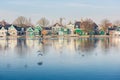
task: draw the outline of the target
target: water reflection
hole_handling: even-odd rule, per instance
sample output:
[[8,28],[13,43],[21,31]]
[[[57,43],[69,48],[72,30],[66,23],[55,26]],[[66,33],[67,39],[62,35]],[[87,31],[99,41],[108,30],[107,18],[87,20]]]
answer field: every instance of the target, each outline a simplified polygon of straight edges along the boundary
[[[120,75],[120,69],[119,71],[120,63],[120,57],[119,59],[120,53],[120,39],[118,38],[69,38],[49,39],[44,40],[34,39],[25,39],[17,38],[19,39],[9,40],[10,39],[4,40],[0,40],[0,80],[30,80],[31,78],[34,80],[50,80],[48,79],[55,80],[61,80],[65,79],[72,80],[87,80],[88,78],[91,80],[100,80],[104,78],[106,80],[113,80],[113,78],[115,78],[114,80],[120,80],[119,73]],[[54,77],[55,74],[58,77]],[[20,76],[22,75],[23,77]]]
[[28,68],[28,65],[26,64],[23,66],[26,68]]
[[42,62],[41,62],[36,63],[40,66],[44,63]]
[[15,50],[15,53],[18,53],[16,54],[20,56],[24,56],[28,53],[27,52],[29,49],[26,43],[26,40],[24,39],[17,39],[17,42],[15,48],[14,46]]
[[54,49],[59,52],[62,53],[62,52],[64,48],[68,49],[73,52],[75,51],[76,52],[89,52],[94,50],[98,47],[100,46],[103,50],[106,49],[110,49],[111,47],[115,47],[119,48],[119,44],[120,40],[119,38],[115,39],[111,38],[98,38],[100,39],[96,38],[82,38],[78,39],[74,38],[66,39],[62,38],[55,40],[57,39],[53,40],[42,40],[44,41],[38,40],[33,40],[21,39],[19,38],[15,40],[0,40],[0,51],[6,51],[8,49],[14,49],[17,55],[18,54],[19,56],[24,55],[26,54],[28,50],[37,49],[39,49],[35,52],[40,53],[42,53],[47,54],[51,48]]
[[[10,57],[8,58],[25,58],[25,59],[30,57],[31,58],[34,60],[35,58],[37,65],[41,66],[42,64],[43,66],[44,60],[43,62],[42,57],[49,55],[51,56],[51,54],[58,55],[73,55],[71,56],[78,54],[83,57],[93,55],[97,56],[99,54],[109,54],[110,51],[119,51],[120,43],[120,39],[118,38],[87,38],[68,38],[70,39],[64,38],[55,39],[41,40],[37,39],[35,40],[29,39],[25,39],[17,38],[19,39],[9,40],[0,40],[0,57],[6,56],[6,55]],[[25,63],[24,62],[24,66],[26,69],[29,65]],[[9,69],[11,66],[10,62],[7,66]],[[36,60],[37,59],[39,60]]]
[[82,52],[82,53],[85,52],[85,53],[89,52],[90,54],[91,50],[93,53],[93,50],[97,47],[98,43],[97,45],[98,41],[98,39],[96,38],[92,39],[94,38],[88,38],[82,39],[83,38],[76,40],[74,40],[75,50],[75,51]]

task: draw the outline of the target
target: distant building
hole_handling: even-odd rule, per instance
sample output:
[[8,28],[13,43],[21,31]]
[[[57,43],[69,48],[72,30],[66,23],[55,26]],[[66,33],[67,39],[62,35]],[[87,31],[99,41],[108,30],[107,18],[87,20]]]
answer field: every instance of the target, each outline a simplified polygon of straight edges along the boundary
[[34,35],[36,36],[40,36],[41,35],[42,27],[40,25],[36,25],[34,28]]
[[76,23],[75,21],[74,28],[74,29],[79,28],[80,28],[81,24],[80,20],[79,22],[78,20]]
[[30,28],[27,28],[26,32],[26,36],[34,36],[34,29],[32,27],[28,27]]
[[66,27],[68,30],[68,34],[72,35],[70,36],[74,35],[75,28],[74,27],[74,23],[73,25],[70,21],[70,23],[66,25]]
[[3,26],[0,30],[0,37],[5,37],[7,32],[7,31]]
[[16,28],[12,25],[8,28],[8,34],[11,36],[17,36],[17,32]]
[[95,23],[93,23],[93,27],[94,35],[99,35],[99,28],[97,24]]
[[52,30],[53,35],[54,34],[63,35],[63,26],[58,23],[57,23],[53,25]]
[[120,36],[120,27],[116,27],[118,28],[108,28],[109,34],[109,35],[114,36]]
[[17,31],[17,35],[21,36],[26,34],[25,30],[26,32],[26,28],[15,26],[13,27],[15,27]]

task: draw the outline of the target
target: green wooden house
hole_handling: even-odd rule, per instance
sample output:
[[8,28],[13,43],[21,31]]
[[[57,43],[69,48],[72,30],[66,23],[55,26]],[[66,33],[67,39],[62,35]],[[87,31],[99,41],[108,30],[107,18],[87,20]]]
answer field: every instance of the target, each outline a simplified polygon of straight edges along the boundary
[[102,30],[100,30],[99,34],[101,35],[105,35],[105,32]]
[[40,25],[36,25],[34,29],[34,35],[36,36],[40,36],[41,35],[42,27]]
[[76,28],[75,31],[76,34],[80,35],[84,35],[83,29],[82,31],[80,28]]
[[68,28],[64,28],[63,32],[65,36],[66,35],[69,34],[69,29]]
[[26,36],[34,36],[34,31],[32,27],[29,27],[26,31]]
[[68,28],[61,27],[60,29],[59,27],[58,35],[67,35],[69,32]]

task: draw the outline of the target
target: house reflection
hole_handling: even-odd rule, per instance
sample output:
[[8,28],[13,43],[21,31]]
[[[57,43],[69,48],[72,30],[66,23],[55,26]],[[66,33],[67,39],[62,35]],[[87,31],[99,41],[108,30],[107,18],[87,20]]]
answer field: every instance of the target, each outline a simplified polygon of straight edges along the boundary
[[12,49],[10,50],[14,49],[17,44],[17,41],[15,40],[3,39],[4,40],[0,40],[0,51],[3,52],[8,51],[6,50]]
[[29,52],[27,52],[29,49],[26,43],[26,39],[23,39],[19,38],[15,41],[17,41],[17,43],[14,50],[15,50],[16,54],[22,57],[24,56]]
[[[120,45],[120,39],[118,38],[78,38],[67,38],[49,39],[43,40],[35,39],[37,40],[29,39],[25,39],[17,38],[19,39],[9,40],[0,40],[0,57],[3,58],[8,59],[6,60],[7,64],[6,65],[7,68],[9,68],[13,67],[14,64],[18,64],[20,63],[16,61],[18,61],[22,62],[22,68],[23,67],[27,69],[27,68],[31,67],[30,64],[40,66],[47,63],[44,63],[45,59],[47,62],[48,58],[50,59],[54,57],[59,57],[60,59],[64,58],[69,57],[71,60],[71,56],[72,58],[76,58],[76,56],[84,57],[88,56],[97,55],[98,53],[101,54],[106,55],[104,54],[109,54],[110,51],[114,51],[113,52],[118,50],[119,53],[120,49],[119,51]],[[8,61],[7,60],[12,60],[9,62],[7,62]],[[23,62],[24,60],[25,62],[24,64]],[[6,53],[5,55],[3,54]],[[96,52],[97,50],[97,54]],[[61,57],[62,54],[62,58]],[[21,58],[22,56],[22,60]],[[36,64],[33,64],[34,63]]]
[[[120,39],[118,38],[78,38],[80,39],[76,38],[60,38],[56,39],[42,40],[42,41],[38,39],[35,40],[31,39],[25,39],[17,38],[19,39],[9,40],[0,40],[0,51],[2,52],[8,50],[6,49],[14,50],[17,55],[22,56],[26,56],[24,55],[29,54],[33,52],[41,52],[43,56],[44,55],[50,52],[50,51],[56,54],[60,54],[64,53],[64,55],[66,51],[67,54],[80,54],[82,53],[89,54],[96,50],[98,47],[100,51],[101,50],[104,50],[102,51],[109,50],[113,47],[115,47],[119,48],[120,46]],[[39,56],[39,53],[38,54]]]
[[41,41],[41,42],[39,46],[39,48],[43,53],[44,55],[48,53],[49,53],[49,52],[51,48],[51,40],[45,40]]
[[94,50],[97,46],[97,44],[99,40],[95,38],[91,39],[93,38],[82,38],[78,39],[75,39],[74,42],[75,51],[79,53],[90,53],[94,51]]
[[65,53],[66,49],[68,53],[71,54],[72,53],[73,54],[77,54],[75,53],[82,54],[80,53],[84,54],[83,53],[87,54],[91,54],[92,53],[97,49],[102,50],[100,51],[104,50],[102,51],[106,50],[110,49],[109,50],[113,47],[120,47],[120,45],[118,45],[119,43],[117,42],[120,42],[120,39],[116,39],[112,38],[113,39],[109,38],[79,38],[81,39],[74,38],[64,39],[61,38],[57,40],[52,40],[52,44],[51,42],[53,48],[55,49],[56,53]]
[[5,51],[8,47],[7,41],[8,42],[9,41],[5,40],[0,40],[0,51]]
[[109,43],[111,47],[115,47],[119,48],[120,46],[120,38],[113,38],[115,39],[111,38],[109,39]]
[[97,48],[97,44],[99,40],[97,39],[91,39],[87,38],[83,39],[69,38],[69,39],[60,38],[57,40],[52,40],[52,47],[55,49],[56,53],[61,53],[67,51],[69,51],[69,54],[73,54],[79,52],[77,53],[82,52],[88,52],[93,51],[96,46]]
[[113,47],[118,48],[120,47],[120,39],[118,38],[104,38],[106,39],[101,39],[101,43],[100,41],[101,45],[100,45],[102,49],[103,50],[109,50]]
[[17,43],[17,39],[9,39],[7,45],[8,43],[8,47],[12,49],[14,49],[16,47]]
[[106,39],[101,39],[100,44],[101,49],[104,51],[108,50],[109,48],[110,50],[110,44],[113,44],[111,43],[109,38],[104,38]]

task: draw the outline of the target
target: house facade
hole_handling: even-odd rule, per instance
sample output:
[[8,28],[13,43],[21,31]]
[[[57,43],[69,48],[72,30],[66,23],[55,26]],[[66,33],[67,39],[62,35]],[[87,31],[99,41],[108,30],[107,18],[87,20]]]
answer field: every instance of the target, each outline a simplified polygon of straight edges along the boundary
[[8,28],[8,34],[11,36],[17,36],[17,32],[16,28],[12,25]]
[[5,37],[7,35],[7,31],[3,26],[0,30],[0,37]]
[[81,28],[76,28],[75,31],[76,34],[81,35],[85,35],[83,30],[79,29]]
[[52,31],[53,34],[61,35],[65,34],[63,32],[63,26],[58,23],[57,22],[54,26],[53,24]]
[[72,36],[73,34],[74,36],[75,27],[74,29],[74,24],[73,24],[71,22],[67,25],[66,26],[67,30],[68,28],[68,34]]
[[41,35],[42,27],[40,25],[36,25],[34,28],[34,35],[36,36],[40,36]]
[[28,27],[30,28],[27,28],[26,32],[26,36],[34,36],[34,31],[32,27]]
[[113,29],[109,28],[109,35],[114,36],[120,36],[120,27],[115,28],[117,29],[113,28],[111,28]]

